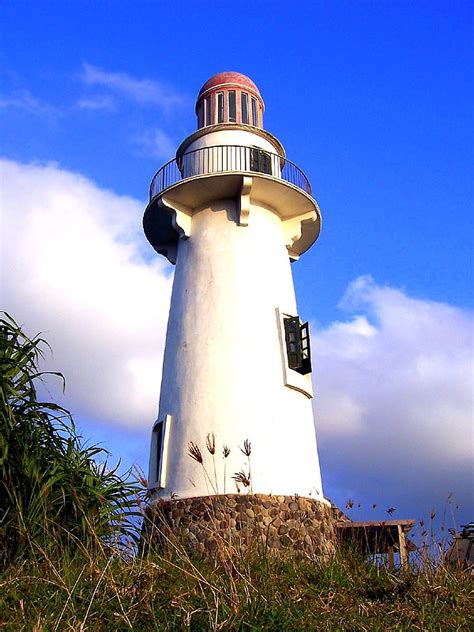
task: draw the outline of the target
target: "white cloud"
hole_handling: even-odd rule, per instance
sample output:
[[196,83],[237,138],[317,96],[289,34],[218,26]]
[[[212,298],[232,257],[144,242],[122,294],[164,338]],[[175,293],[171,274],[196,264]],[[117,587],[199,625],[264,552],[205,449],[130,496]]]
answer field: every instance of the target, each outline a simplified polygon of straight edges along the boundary
[[48,367],[64,372],[67,380],[66,404],[73,413],[105,423],[114,423],[132,426],[149,426],[157,409],[161,372],[162,355],[171,284],[169,268],[159,256],[144,260],[140,250],[147,248],[141,230],[142,204],[136,200],[101,189],[85,178],[52,165],[24,165],[3,159],[0,163],[2,183],[3,235],[2,304],[31,334],[42,331],[54,350],[54,357],[47,362]]
[[402,290],[378,285],[369,277],[360,277],[350,285],[341,303],[342,307],[356,313],[343,322],[336,322],[314,335],[316,397],[315,406],[318,434],[329,480],[337,470],[339,481],[345,477],[355,493],[396,498],[401,506],[405,495],[420,494],[420,502],[437,495],[442,503],[450,490],[469,498],[473,457],[472,426],[473,402],[472,380],[474,373],[472,358],[473,317],[469,312],[449,305],[410,297]]
[[136,146],[139,147],[143,154],[150,158],[153,157],[158,159],[169,160],[175,156],[177,146],[167,134],[157,127],[148,130],[140,136],[134,138],[133,141]]
[[122,94],[142,104],[148,104],[157,106],[167,109],[174,107],[183,103],[184,99],[181,94],[155,80],[135,78],[126,73],[120,72],[109,72],[87,63],[84,63],[81,78],[85,84],[100,86]]
[[80,99],[77,103],[75,108],[82,110],[89,110],[96,111],[101,110],[112,111],[116,109],[116,105],[113,99],[109,96],[93,96],[95,97],[84,98]]
[[60,111],[55,107],[36,98],[27,90],[21,90],[8,95],[0,95],[0,108],[7,108],[23,110],[33,114],[40,115],[56,116],[60,115]]

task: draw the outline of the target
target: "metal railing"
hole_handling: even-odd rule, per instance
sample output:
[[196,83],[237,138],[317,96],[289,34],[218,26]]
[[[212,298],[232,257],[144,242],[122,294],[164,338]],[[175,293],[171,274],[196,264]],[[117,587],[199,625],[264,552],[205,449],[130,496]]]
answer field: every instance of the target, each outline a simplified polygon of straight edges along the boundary
[[157,195],[176,183],[196,176],[209,174],[239,172],[264,174],[290,183],[311,195],[311,188],[307,177],[294,163],[279,155],[257,147],[230,145],[218,145],[198,149],[188,152],[177,158],[170,161],[160,168],[153,178],[150,187],[150,201]]

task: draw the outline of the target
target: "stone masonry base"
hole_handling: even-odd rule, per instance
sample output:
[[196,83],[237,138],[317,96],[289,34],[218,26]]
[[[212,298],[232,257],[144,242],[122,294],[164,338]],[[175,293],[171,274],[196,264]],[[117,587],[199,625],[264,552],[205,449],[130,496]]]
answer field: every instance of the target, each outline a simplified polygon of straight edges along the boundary
[[158,500],[149,510],[143,534],[144,546],[156,544],[161,548],[166,546],[167,541],[177,536],[185,546],[204,555],[213,554],[223,545],[245,550],[253,546],[257,551],[273,553],[279,551],[284,551],[326,559],[335,552],[335,533],[333,513],[331,507],[315,499],[292,496],[280,496],[253,494],[228,494],[224,495],[171,500]]

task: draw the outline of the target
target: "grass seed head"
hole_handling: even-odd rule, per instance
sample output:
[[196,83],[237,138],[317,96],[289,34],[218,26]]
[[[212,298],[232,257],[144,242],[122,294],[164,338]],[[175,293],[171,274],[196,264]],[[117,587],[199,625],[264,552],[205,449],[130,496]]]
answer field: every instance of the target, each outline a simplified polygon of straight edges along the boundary
[[232,477],[236,482],[237,483],[241,483],[245,487],[249,487],[250,485],[250,474],[251,473],[247,474],[242,470],[238,472]]
[[208,434],[206,438],[206,445],[208,452],[212,455],[214,455],[216,450],[215,445],[215,436],[213,432],[209,433]]
[[243,455],[244,453],[246,456],[250,456],[251,452],[251,444],[247,438],[244,442],[244,447],[239,449],[242,451]]
[[203,461],[202,454],[200,448],[195,443],[191,441],[188,446],[188,455],[202,465]]

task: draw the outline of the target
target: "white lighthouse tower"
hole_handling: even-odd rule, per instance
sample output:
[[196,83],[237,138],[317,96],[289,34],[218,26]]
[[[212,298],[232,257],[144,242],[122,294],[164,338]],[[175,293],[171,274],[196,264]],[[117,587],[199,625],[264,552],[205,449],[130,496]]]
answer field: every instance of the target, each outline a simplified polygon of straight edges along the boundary
[[[281,142],[263,128],[264,103],[257,87],[249,78],[237,72],[224,72],[211,77],[200,90],[196,105],[198,129],[181,143],[175,158],[157,171],[150,186],[150,200],[144,215],[144,232],[155,250],[176,265],[166,341],[158,417],[153,427],[149,475],[152,502],[250,493],[257,498],[276,496],[313,499],[327,505],[323,495],[312,408],[311,354],[308,324],[298,314],[290,263],[297,260],[317,239],[320,229],[321,215],[305,174],[287,159]],[[209,477],[204,472],[205,465],[188,455],[191,443],[200,446]],[[251,481],[246,486],[231,477],[240,472]],[[251,456],[245,455],[244,440],[251,442]],[[211,455],[206,448],[206,438],[211,444]],[[225,445],[231,449],[227,456],[222,452]],[[212,455],[213,440],[217,447]]]

